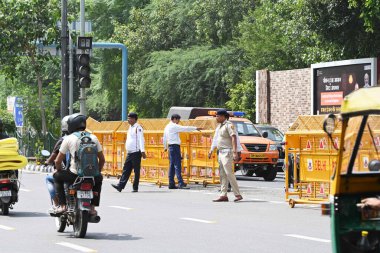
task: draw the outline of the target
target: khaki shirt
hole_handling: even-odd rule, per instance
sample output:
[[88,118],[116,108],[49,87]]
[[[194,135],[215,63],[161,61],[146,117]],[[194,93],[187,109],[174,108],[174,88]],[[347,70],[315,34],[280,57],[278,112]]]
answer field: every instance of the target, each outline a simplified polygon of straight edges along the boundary
[[218,150],[227,149],[231,149],[233,148],[232,141],[232,137],[233,135],[237,136],[235,128],[232,122],[226,120],[226,121],[222,123],[218,126],[218,130],[216,132],[218,133],[217,140],[217,148]]

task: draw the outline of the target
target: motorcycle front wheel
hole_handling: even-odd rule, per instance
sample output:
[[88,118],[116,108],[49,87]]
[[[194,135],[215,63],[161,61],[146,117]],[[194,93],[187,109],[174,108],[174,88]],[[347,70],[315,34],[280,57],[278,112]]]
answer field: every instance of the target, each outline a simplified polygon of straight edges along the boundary
[[61,232],[60,233],[64,232],[64,231],[66,227],[66,220],[64,216],[59,216],[61,217],[56,217],[55,219],[57,230],[57,232]]
[[85,211],[77,210],[76,215],[75,222],[73,225],[74,232],[74,236],[77,238],[84,238],[86,234],[89,217],[89,215],[88,211]]

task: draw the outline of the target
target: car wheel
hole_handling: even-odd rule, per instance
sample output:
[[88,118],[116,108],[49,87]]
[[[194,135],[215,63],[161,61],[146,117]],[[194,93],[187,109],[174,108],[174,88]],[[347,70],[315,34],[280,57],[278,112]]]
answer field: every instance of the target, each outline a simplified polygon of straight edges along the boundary
[[249,170],[243,167],[242,169],[241,167],[241,174],[244,176],[251,176],[249,177],[253,176],[253,172],[254,174],[253,170]]

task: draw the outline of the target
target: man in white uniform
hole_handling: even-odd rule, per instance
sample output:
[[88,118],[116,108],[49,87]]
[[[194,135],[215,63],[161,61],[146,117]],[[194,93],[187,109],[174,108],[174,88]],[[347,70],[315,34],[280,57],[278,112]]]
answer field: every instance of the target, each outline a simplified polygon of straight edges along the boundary
[[[180,115],[174,113],[171,117],[171,122],[165,127],[164,134],[163,143],[165,151],[169,149],[169,156],[170,164],[168,176],[169,176],[169,189],[188,189],[185,184],[181,174],[182,170],[181,159],[181,152],[180,147],[181,141],[179,135],[180,132],[189,132],[197,130],[201,130],[202,129],[192,126],[182,126],[178,124],[180,121]],[[176,174],[178,181],[178,187],[175,185],[174,176]]]
[[120,192],[124,189],[128,181],[133,168],[134,174],[133,188],[132,192],[138,192],[139,181],[140,177],[141,159],[142,158],[146,159],[145,148],[145,142],[144,138],[143,129],[137,122],[139,116],[135,113],[131,112],[128,116],[128,122],[130,126],[128,130],[126,143],[125,146],[127,153],[127,157],[124,164],[123,169],[122,175],[118,184],[111,184],[114,188]]

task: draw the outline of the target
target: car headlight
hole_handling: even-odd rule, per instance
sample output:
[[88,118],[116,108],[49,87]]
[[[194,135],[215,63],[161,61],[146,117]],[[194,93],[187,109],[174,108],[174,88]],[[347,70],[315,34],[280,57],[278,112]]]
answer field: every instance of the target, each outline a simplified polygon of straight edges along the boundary
[[270,144],[269,151],[276,151],[277,149],[277,145],[275,144]]

